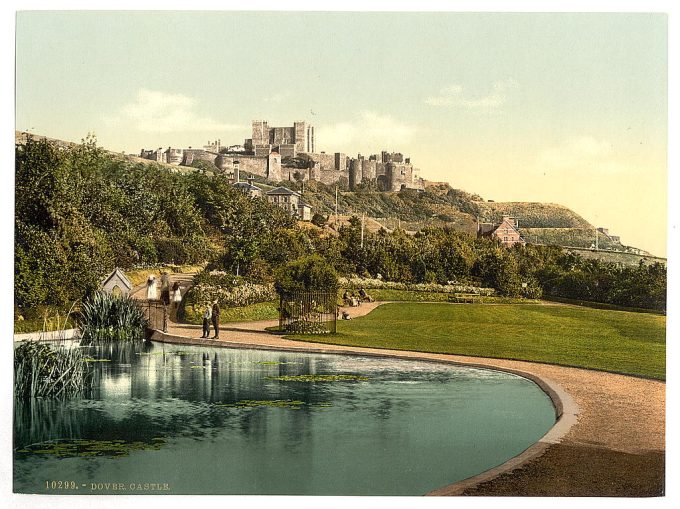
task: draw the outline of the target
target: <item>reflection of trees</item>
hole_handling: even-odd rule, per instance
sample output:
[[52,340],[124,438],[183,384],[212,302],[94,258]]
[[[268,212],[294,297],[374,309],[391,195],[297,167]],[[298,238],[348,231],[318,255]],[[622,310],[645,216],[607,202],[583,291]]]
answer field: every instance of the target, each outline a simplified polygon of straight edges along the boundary
[[[100,440],[150,441],[158,437],[211,437],[232,429],[252,444],[264,445],[268,439],[283,440],[283,446],[291,452],[302,446],[313,436],[315,404],[329,401],[347,411],[364,411],[380,419],[387,419],[395,408],[387,393],[365,397],[353,384],[280,382],[266,379],[270,377],[303,374],[334,373],[333,363],[312,356],[283,354],[269,355],[251,351],[213,351],[157,345],[151,348],[127,343],[123,345],[105,345],[85,352],[93,358],[108,358],[113,362],[98,362],[93,365],[98,377],[99,388],[87,398],[58,401],[32,401],[25,404],[15,403],[15,445],[19,446],[57,439],[80,438]],[[242,400],[300,400],[306,402],[299,409],[277,408],[236,408],[216,406]],[[123,391],[114,398],[103,387],[112,384],[113,390]]]

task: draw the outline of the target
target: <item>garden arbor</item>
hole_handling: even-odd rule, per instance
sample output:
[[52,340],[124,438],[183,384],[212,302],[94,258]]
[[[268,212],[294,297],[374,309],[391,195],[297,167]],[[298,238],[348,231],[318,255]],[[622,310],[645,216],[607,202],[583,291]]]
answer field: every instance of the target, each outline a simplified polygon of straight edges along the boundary
[[283,332],[303,334],[325,334],[336,333],[338,307],[336,291],[294,291],[280,294],[279,319],[279,330]]
[[338,278],[336,271],[326,260],[317,254],[300,257],[277,269],[275,287],[280,296],[279,317],[279,330],[283,332],[307,334],[324,334],[336,332],[337,318],[337,300]]

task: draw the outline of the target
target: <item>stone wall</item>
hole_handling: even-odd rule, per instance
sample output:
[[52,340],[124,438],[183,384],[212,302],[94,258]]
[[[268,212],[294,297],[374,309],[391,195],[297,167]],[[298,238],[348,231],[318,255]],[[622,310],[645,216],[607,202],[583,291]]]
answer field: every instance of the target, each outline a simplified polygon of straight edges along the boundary
[[182,160],[181,165],[186,166],[191,166],[194,161],[198,160],[202,160],[210,163],[215,164],[218,154],[201,149],[183,149],[183,156]]
[[292,127],[276,127],[270,129],[270,142],[276,145],[291,145],[295,143],[296,139],[296,130]]
[[239,160],[239,172],[245,172],[267,178],[267,172],[268,162],[266,157],[244,156],[239,155],[239,156],[233,159]]
[[309,157],[313,161],[318,164],[322,172],[327,171],[336,171],[335,162],[335,154],[317,153],[304,153],[304,155]]

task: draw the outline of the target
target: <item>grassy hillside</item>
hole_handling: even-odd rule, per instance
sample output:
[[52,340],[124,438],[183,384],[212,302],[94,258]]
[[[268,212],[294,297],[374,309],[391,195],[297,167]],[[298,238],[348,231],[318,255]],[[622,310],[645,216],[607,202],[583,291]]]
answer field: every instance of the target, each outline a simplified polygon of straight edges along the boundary
[[497,223],[501,221],[503,215],[508,215],[518,219],[520,228],[570,228],[595,229],[586,220],[568,208],[558,204],[529,202],[475,202],[479,215],[480,221]]
[[[529,242],[541,244],[554,244],[589,249],[595,242],[595,228],[521,228],[524,238]],[[613,243],[609,238],[602,234],[598,234],[598,245],[600,249],[623,249],[620,243]]]
[[667,262],[665,258],[650,256],[645,256],[632,253],[616,252],[603,250],[593,251],[586,249],[582,250],[572,250],[585,259],[597,259],[604,262],[620,264],[626,266],[637,266],[643,259],[647,264],[658,262],[666,266]]

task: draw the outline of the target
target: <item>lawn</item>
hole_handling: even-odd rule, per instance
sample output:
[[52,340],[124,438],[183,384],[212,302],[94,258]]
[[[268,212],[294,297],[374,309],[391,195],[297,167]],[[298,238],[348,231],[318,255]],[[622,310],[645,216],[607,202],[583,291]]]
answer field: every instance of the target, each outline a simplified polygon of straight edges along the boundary
[[[236,307],[232,308],[226,307],[222,307],[220,314],[220,322],[232,322],[270,320],[278,319],[278,301],[272,301],[270,302],[263,302],[241,307]],[[192,324],[202,324],[203,309],[199,306],[194,306],[190,304],[185,306],[182,322]]]
[[331,336],[301,336],[296,339],[345,345],[525,360],[596,369],[665,380],[665,316],[557,305],[524,304],[505,305],[422,303],[396,303],[382,305],[366,316],[349,321],[338,321],[338,334]]

